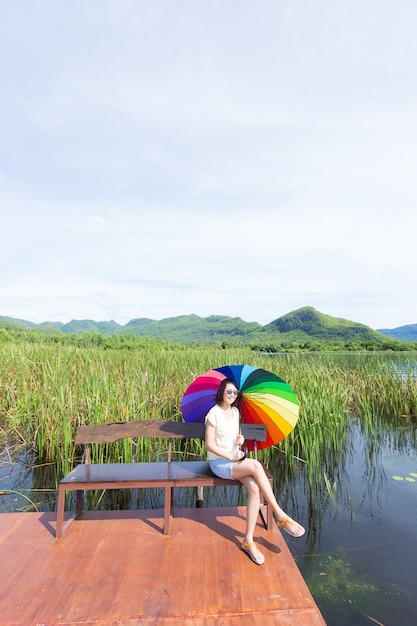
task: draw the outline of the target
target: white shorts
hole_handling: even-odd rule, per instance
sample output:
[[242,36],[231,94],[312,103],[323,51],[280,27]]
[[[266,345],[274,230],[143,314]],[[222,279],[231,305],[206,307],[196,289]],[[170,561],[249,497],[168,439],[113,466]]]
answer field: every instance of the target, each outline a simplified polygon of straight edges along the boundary
[[230,460],[222,458],[211,460],[209,462],[211,471],[220,478],[233,480],[232,471],[233,466],[234,462]]

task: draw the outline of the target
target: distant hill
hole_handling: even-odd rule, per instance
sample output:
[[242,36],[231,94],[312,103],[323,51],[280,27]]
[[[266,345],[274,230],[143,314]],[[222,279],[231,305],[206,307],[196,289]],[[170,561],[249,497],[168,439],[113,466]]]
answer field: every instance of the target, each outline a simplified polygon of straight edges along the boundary
[[335,318],[321,313],[312,307],[304,307],[285,315],[264,326],[256,322],[247,322],[238,317],[214,315],[205,318],[192,314],[168,318],[157,321],[147,318],[136,318],[122,326],[114,321],[73,320],[65,324],[60,322],[36,324],[22,320],[0,316],[0,327],[6,330],[37,332],[48,334],[59,333],[77,335],[96,333],[106,336],[123,335],[127,334],[182,343],[209,343],[244,344],[255,348],[276,351],[282,349],[321,350],[324,344],[332,349],[345,349],[349,350],[362,349],[405,349],[404,343],[397,338],[374,330],[362,324],[340,318]]
[[15,318],[11,318],[6,316],[0,316],[0,327],[6,330],[20,330],[25,329],[36,328],[37,325],[31,322]]
[[258,330],[262,329],[261,324],[254,322],[246,322],[238,317],[233,318],[226,316],[216,316],[214,315],[204,318],[191,314],[156,321],[145,318],[136,319],[132,320],[124,327],[125,331],[134,334],[145,335],[152,338],[160,337],[164,339],[170,339],[174,341],[185,342],[203,342],[222,341],[228,337],[243,338]]
[[112,320],[110,321],[106,321],[96,322],[92,320],[73,320],[65,324],[58,322],[50,323],[52,322],[47,322],[37,325],[37,330],[48,333],[57,330],[65,334],[82,334],[86,332],[90,332],[92,333],[97,332],[104,335],[118,334],[125,328]]
[[417,324],[413,324],[407,325],[391,329],[381,329],[377,331],[389,337],[402,341],[409,342],[417,342]]
[[281,333],[302,332],[308,336],[320,339],[331,340],[337,338],[359,338],[362,340],[374,340],[378,333],[367,326],[340,318],[335,318],[319,312],[311,307],[304,307],[281,317],[264,327],[264,331],[271,330],[275,330]]

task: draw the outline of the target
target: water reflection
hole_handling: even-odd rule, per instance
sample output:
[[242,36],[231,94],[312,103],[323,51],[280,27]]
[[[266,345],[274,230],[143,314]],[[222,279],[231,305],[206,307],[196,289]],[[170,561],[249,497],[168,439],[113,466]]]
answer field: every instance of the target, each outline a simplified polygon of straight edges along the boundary
[[35,459],[33,451],[22,446],[10,446],[3,444],[0,455],[0,512],[29,511],[33,510],[44,511],[54,511],[56,504],[56,494],[58,477],[57,466],[53,464],[47,464],[37,465]]
[[336,352],[334,353],[303,353],[298,355],[278,354],[274,355],[274,358],[283,359],[287,358],[291,359],[296,358],[301,358],[306,361],[310,360],[313,361],[319,358],[330,365],[337,364],[346,369],[363,369],[364,364],[368,364],[371,369],[375,367],[375,364],[381,363],[385,366],[388,363],[391,369],[402,376],[417,378],[417,354],[414,352],[395,352],[391,353],[365,352]]

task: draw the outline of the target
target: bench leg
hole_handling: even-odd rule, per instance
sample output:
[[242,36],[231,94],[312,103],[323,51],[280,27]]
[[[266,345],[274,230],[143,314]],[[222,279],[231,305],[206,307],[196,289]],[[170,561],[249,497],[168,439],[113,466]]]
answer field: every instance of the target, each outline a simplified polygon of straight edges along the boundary
[[272,530],[273,528],[273,514],[271,506],[267,505],[267,530]]
[[164,490],[165,494],[164,499],[164,534],[169,535],[170,533],[171,512],[172,500],[172,494],[173,488],[169,487],[165,487]]
[[273,518],[272,509],[269,504],[265,503],[261,505],[260,510],[260,514],[263,522],[267,530],[272,530],[273,526]]
[[198,486],[197,488],[196,486],[196,508],[201,508],[203,507],[204,499],[204,493],[203,488],[202,486]]
[[66,489],[63,486],[59,485],[58,492],[57,520],[56,523],[56,539],[60,539],[66,531],[70,525],[81,513],[83,509],[84,500],[83,497],[83,490],[76,490],[76,509],[74,514],[71,514],[67,521],[64,524],[65,502]]
[[80,490],[76,492],[76,518],[83,511],[84,503],[84,494],[82,490]]
[[[260,513],[265,526],[267,530],[272,530],[273,528],[273,515],[271,506],[265,501],[264,502],[260,508]],[[268,478],[271,485],[271,489],[273,486],[273,482],[272,478]]]
[[63,532],[64,513],[65,505],[65,489],[59,484],[58,495],[57,515],[56,526],[56,538],[58,539],[62,536]]

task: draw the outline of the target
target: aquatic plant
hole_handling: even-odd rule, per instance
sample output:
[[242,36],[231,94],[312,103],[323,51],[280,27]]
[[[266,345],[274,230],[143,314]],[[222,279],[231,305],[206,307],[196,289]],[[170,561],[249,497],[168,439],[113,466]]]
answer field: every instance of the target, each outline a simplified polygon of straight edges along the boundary
[[367,618],[364,623],[372,623],[381,624],[386,623],[387,608],[392,615],[400,615],[410,600],[410,593],[406,588],[381,580],[378,585],[368,577],[359,560],[352,551],[341,548],[332,554],[322,555],[312,559],[305,573],[305,579],[319,607],[322,603],[326,608],[324,616],[331,624],[344,619],[351,624],[352,613],[357,615],[357,623],[362,623],[360,616]]
[[[183,392],[195,377],[208,369],[230,363],[245,363],[268,369],[284,379],[295,389],[300,402],[300,418],[296,428],[287,439],[274,449],[262,452],[266,461],[283,454],[287,467],[295,469],[301,462],[308,465],[311,483],[325,474],[331,483],[332,458],[344,446],[347,423],[353,418],[359,418],[363,428],[372,429],[377,418],[389,415],[403,415],[406,420],[417,411],[417,388],[413,377],[402,377],[382,358],[375,357],[358,359],[353,367],[341,366],[335,355],[293,354],[271,355],[252,351],[248,348],[223,348],[219,346],[183,346],[160,342],[148,343],[133,349],[119,349],[36,343],[7,343],[0,346],[0,427],[10,440],[25,442],[42,461],[58,461],[64,474],[80,457],[81,451],[75,448],[74,437],[79,424],[156,418],[181,420],[180,405]],[[119,461],[159,458],[167,452],[163,446],[145,441],[124,441],[94,450],[95,458]],[[205,452],[197,440],[184,451],[178,442],[176,450],[193,455]]]

